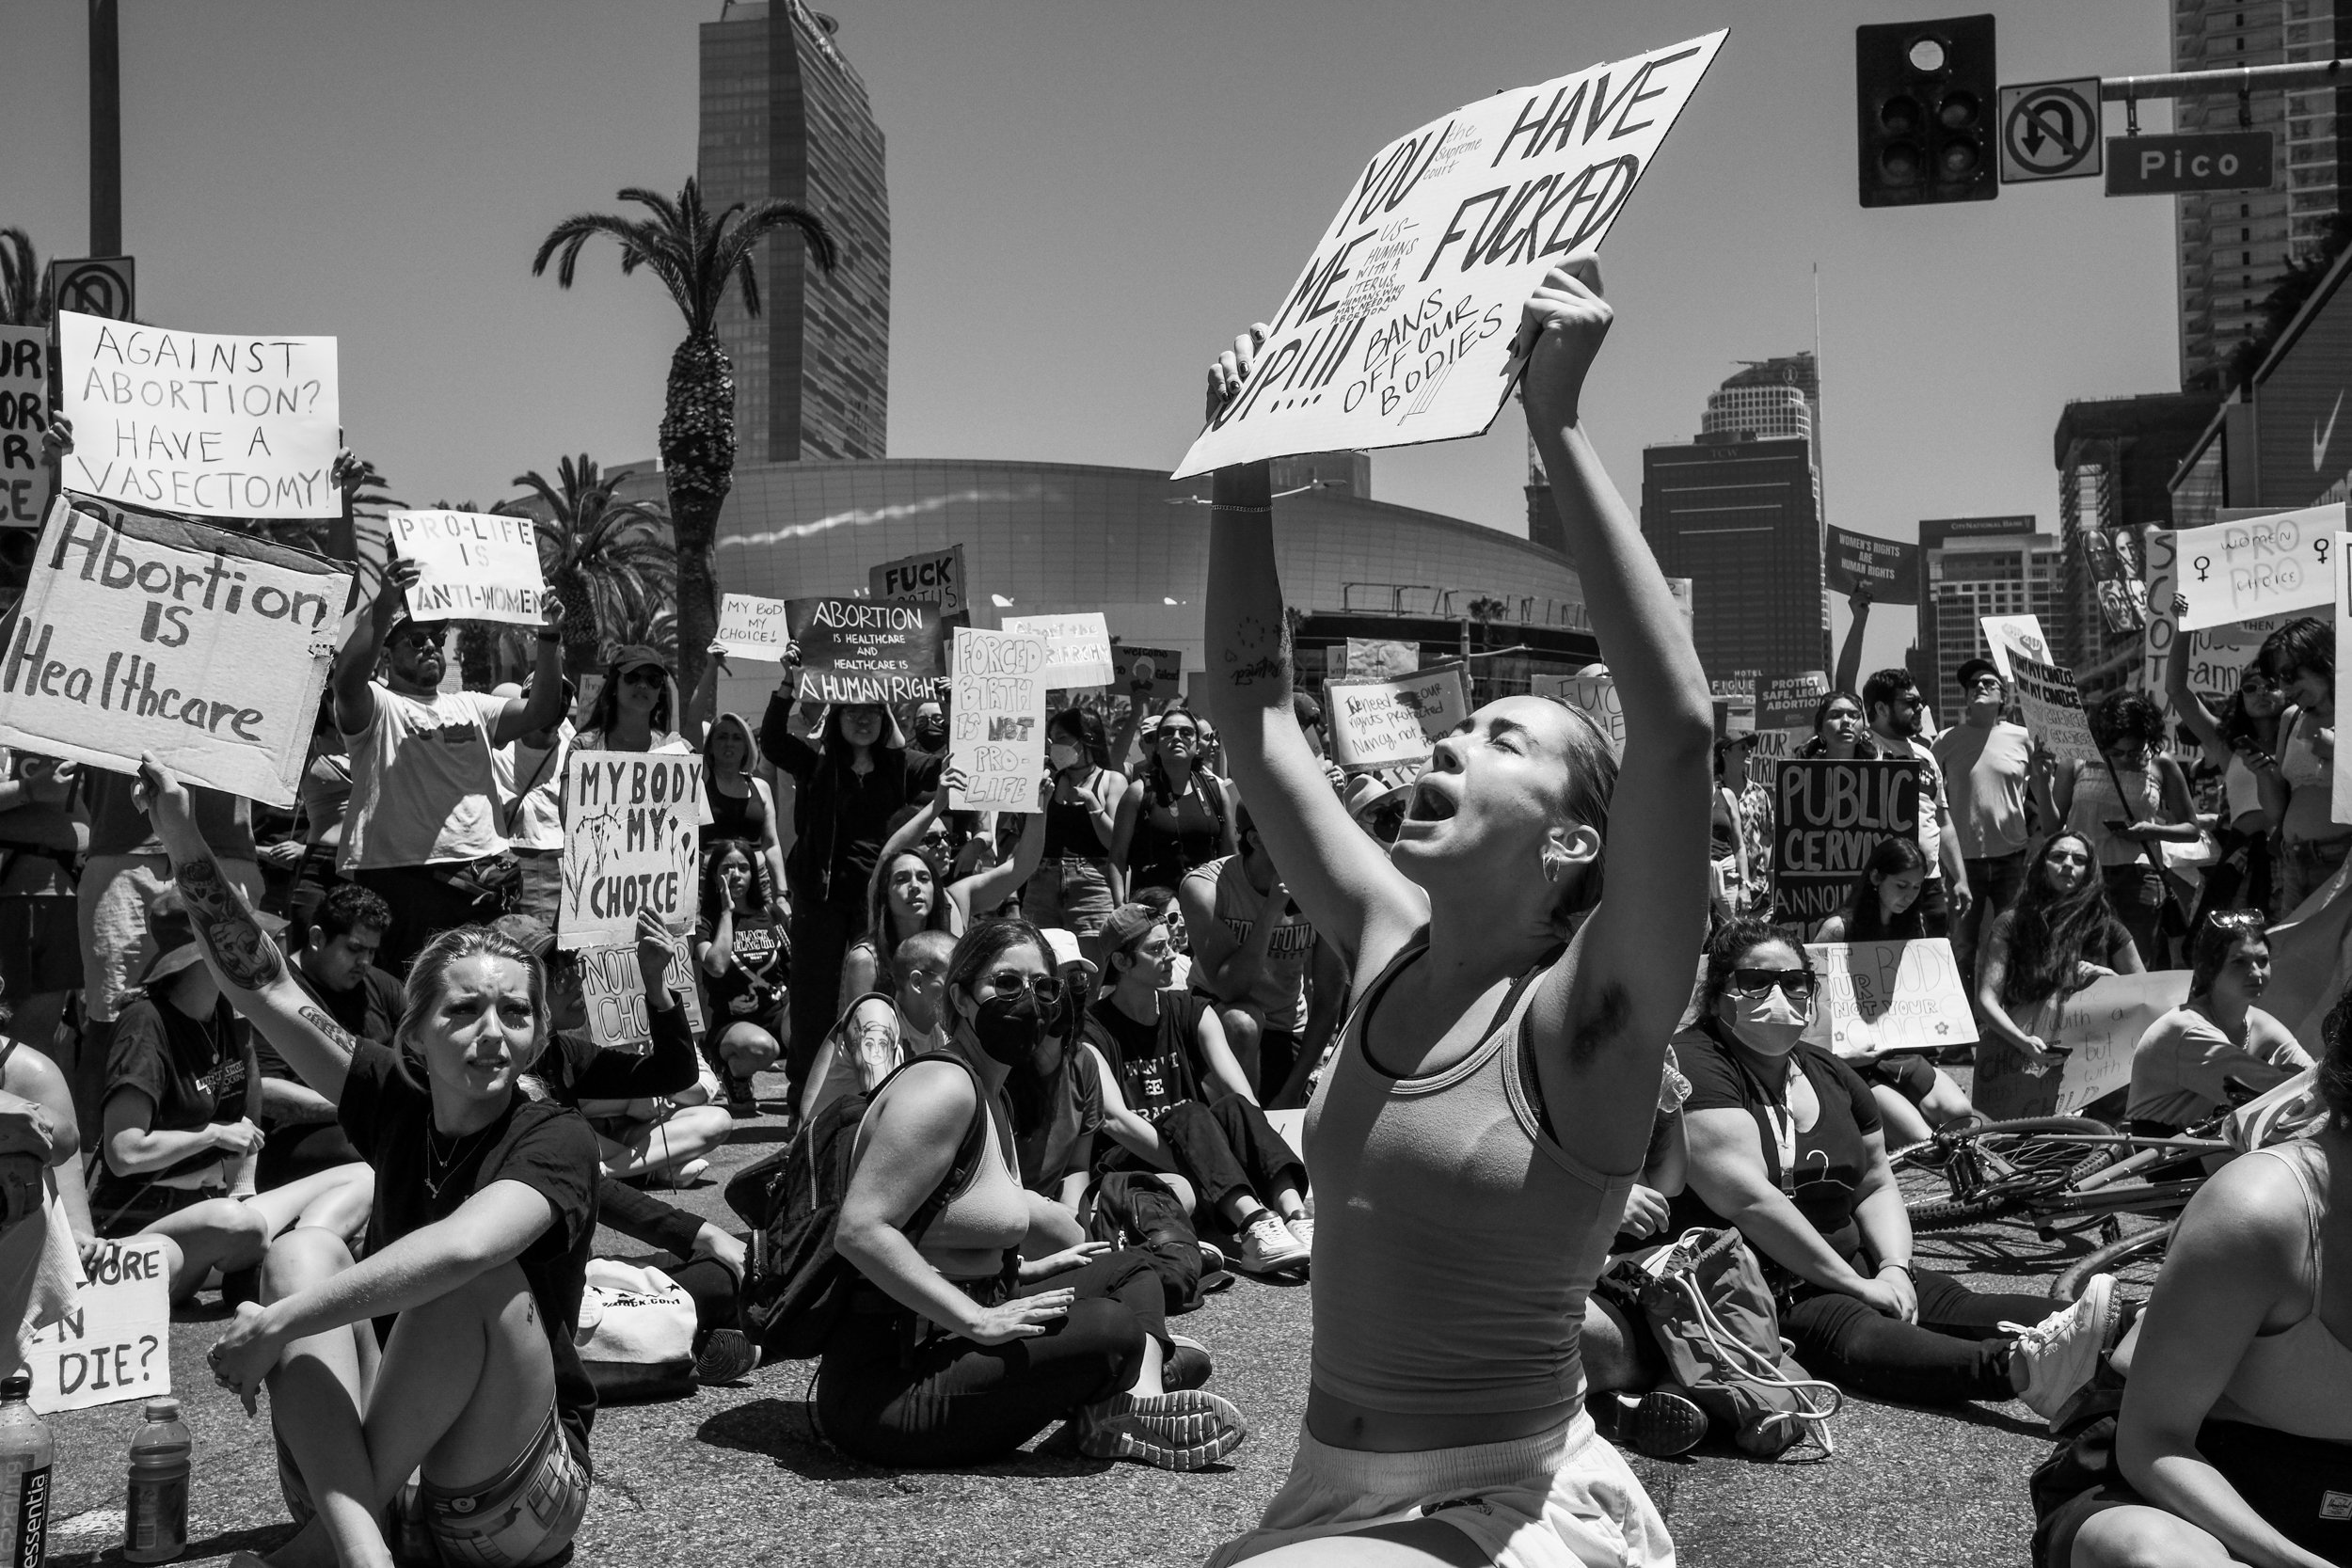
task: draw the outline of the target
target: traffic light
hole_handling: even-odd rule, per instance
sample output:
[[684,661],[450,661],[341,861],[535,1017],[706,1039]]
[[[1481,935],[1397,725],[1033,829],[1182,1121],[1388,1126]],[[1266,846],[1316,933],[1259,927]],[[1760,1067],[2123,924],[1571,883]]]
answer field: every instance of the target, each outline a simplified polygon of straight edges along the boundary
[[1904,24],[1864,25],[1856,28],[1857,95],[1860,203],[1866,207],[1994,199],[1999,192],[1994,119],[1998,101],[1994,15],[1987,14]]

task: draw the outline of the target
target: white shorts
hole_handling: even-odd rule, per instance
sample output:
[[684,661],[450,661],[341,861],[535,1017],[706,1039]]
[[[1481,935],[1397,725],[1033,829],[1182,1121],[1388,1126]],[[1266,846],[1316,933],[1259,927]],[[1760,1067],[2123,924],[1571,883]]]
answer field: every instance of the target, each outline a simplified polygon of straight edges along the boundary
[[1570,1420],[1543,1433],[1506,1442],[1416,1452],[1373,1452],[1327,1447],[1302,1428],[1291,1473],[1253,1532],[1229,1542],[1209,1559],[1210,1568],[1224,1568],[1292,1544],[1422,1518],[1438,1519],[1468,1534],[1497,1568],[1672,1568],[1675,1554],[1668,1531],[1643,1486],[1613,1447],[1598,1436],[1588,1415],[1579,1411]]

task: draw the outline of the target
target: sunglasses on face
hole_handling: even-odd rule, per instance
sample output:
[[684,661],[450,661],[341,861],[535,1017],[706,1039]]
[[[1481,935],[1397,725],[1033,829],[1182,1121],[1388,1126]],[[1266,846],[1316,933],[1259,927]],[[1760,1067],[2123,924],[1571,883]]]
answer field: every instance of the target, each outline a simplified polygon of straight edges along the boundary
[[661,672],[651,666],[640,666],[624,673],[620,678],[623,685],[638,685],[659,687],[661,683]]
[[2249,673],[2241,677],[2241,693],[2256,695],[2275,693],[2281,689],[2281,684],[2264,674]]
[[1164,725],[1158,732],[1158,739],[1163,743],[1179,743],[1189,744],[1198,740],[1198,732],[1188,727],[1170,728]]
[[1003,971],[985,977],[975,988],[980,994],[1003,998],[1012,996],[1027,990],[1042,1006],[1055,1006],[1062,1000],[1066,988],[1062,980],[1054,975],[1035,976],[1013,971]]
[[1971,689],[1979,691],[1991,691],[1996,693],[2002,689],[2002,684],[1996,676],[1986,675],[1979,677],[1971,683]]
[[1815,994],[1816,979],[1802,969],[1743,968],[1735,969],[1731,977],[1732,990],[1740,996],[1752,999],[1763,997],[1776,987],[1793,1002],[1807,1002]]

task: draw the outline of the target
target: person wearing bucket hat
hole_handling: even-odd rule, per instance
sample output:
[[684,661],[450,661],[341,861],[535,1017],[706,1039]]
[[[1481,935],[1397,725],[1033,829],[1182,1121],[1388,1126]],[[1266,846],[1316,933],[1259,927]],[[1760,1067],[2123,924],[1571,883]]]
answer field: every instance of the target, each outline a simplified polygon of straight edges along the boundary
[[[395,914],[380,960],[396,974],[437,931],[490,919],[501,912],[520,873],[502,828],[494,753],[498,748],[551,727],[562,718],[564,696],[559,629],[563,610],[554,594],[544,595],[536,660],[528,695],[502,699],[487,693],[439,689],[446,666],[442,624],[415,620],[406,601],[421,580],[415,561],[389,562],[373,604],[338,657],[330,683],[338,723],[350,746],[352,791],[344,820],[338,869],[384,897]],[[373,677],[380,657],[386,679]]]

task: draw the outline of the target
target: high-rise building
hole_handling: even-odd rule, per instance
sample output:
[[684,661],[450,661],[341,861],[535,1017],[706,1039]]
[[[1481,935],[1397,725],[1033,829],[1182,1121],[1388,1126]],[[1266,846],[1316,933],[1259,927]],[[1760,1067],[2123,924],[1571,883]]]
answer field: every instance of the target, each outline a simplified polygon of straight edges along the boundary
[[1712,677],[1758,669],[1769,678],[1830,668],[1821,521],[1816,503],[1816,476],[1810,441],[1799,438],[1754,438],[1725,433],[1703,436],[1694,443],[1645,448],[1642,530],[1666,575],[1692,579],[1694,639],[1704,667]]
[[[2282,277],[2288,260],[2313,255],[2329,219],[2338,212],[2344,171],[2352,163],[2352,86],[2256,91],[2243,101],[2223,93],[2175,99],[2174,125],[2181,132],[2234,132],[2244,122],[2277,136],[2278,190],[2183,195],[2176,198],[2182,379],[2185,387],[2222,365],[2237,343],[2260,330],[2260,304]],[[2352,0],[2172,0],[2174,70],[2185,71],[2330,59],[2352,41]]]
[[739,202],[790,201],[822,217],[839,245],[838,266],[831,275],[819,270],[797,230],[786,230],[762,242],[756,261],[762,314],[750,317],[739,293],[731,291],[718,319],[718,338],[733,360],[737,389],[738,461],[745,465],[808,459],[872,459],[886,454],[890,239],[883,138],[871,115],[865,86],[834,42],[835,23],[796,0],[728,0],[720,20],[700,25],[701,112],[698,167],[703,197],[713,215]]
[[2032,515],[1926,520],[1919,525],[1925,589],[1918,610],[1920,626],[1914,672],[1941,722],[1953,722],[1964,702],[1955,677],[1960,663],[1987,652],[1979,620],[1989,615],[2034,614],[2054,637],[2063,603],[2063,546],[2057,536],[2038,533]]

